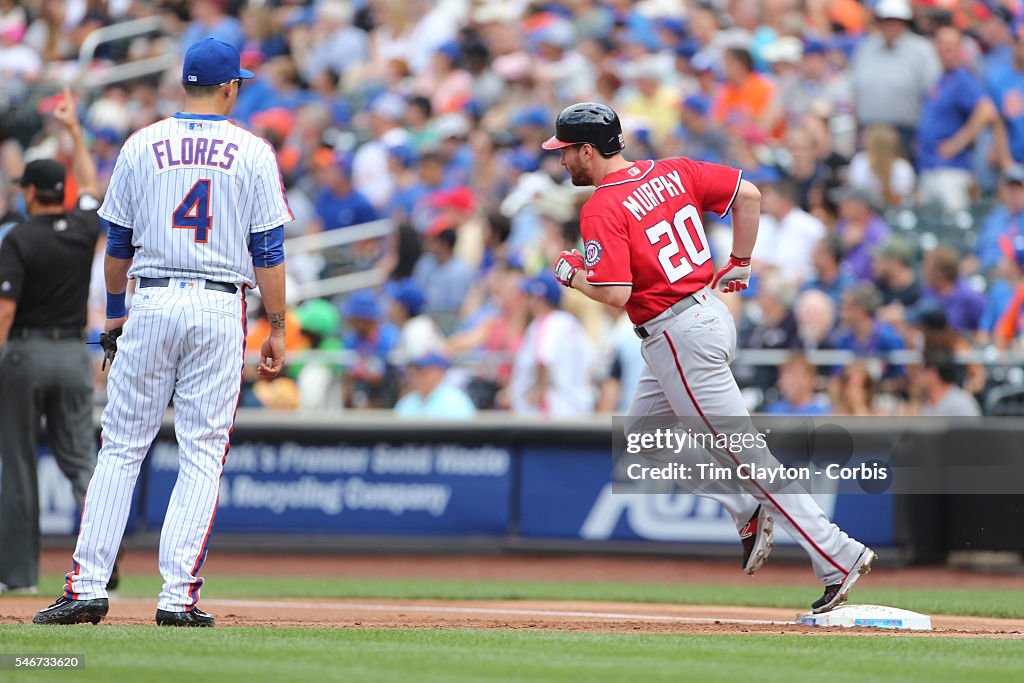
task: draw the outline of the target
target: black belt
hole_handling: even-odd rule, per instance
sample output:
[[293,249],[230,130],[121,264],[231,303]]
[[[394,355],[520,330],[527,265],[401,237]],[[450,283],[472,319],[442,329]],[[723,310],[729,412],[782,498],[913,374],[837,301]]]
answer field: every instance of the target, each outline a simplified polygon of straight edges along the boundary
[[9,338],[14,339],[40,338],[58,341],[61,340],[80,340],[84,338],[83,329],[77,326],[52,326],[42,327],[20,326],[11,329]]
[[[209,289],[234,294],[238,292],[238,287],[234,284],[208,280],[204,280],[205,284],[205,289]],[[171,282],[171,278],[154,278],[140,277],[139,282],[139,288],[160,287],[165,287],[169,286]],[[182,278],[186,280],[191,278]]]
[[[698,303],[697,297],[691,294],[672,305],[669,309],[674,315],[678,315],[684,311]],[[636,335],[641,339],[646,339],[652,335],[643,325],[634,325],[633,329]]]

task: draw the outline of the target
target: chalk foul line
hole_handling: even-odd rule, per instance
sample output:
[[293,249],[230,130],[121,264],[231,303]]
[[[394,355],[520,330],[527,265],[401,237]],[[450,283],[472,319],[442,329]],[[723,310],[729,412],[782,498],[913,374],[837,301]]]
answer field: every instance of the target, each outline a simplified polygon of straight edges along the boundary
[[798,622],[714,617],[706,617],[605,612],[478,607],[376,603],[356,603],[330,602],[326,603],[281,601],[210,599],[202,603],[208,606],[294,609],[333,611],[363,611],[433,613],[475,615],[489,615],[582,618],[612,620],[673,622],[688,623],[767,625],[797,625]]

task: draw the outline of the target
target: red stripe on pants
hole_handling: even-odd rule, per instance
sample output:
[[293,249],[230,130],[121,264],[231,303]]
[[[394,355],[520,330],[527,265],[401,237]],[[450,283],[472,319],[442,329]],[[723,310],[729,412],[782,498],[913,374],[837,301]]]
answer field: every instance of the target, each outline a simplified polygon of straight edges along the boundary
[[[845,574],[850,572],[840,565],[818,545],[814,541],[790,515],[781,506],[756,479],[750,479],[767,498],[786,518],[793,526],[810,544],[814,549],[834,567]],[[680,363],[676,348],[667,330],[664,334],[672,353],[679,376],[688,395],[699,415],[712,433],[717,437],[719,434],[703,411],[690,388]],[[737,466],[741,464],[737,457],[727,448],[726,452]]]

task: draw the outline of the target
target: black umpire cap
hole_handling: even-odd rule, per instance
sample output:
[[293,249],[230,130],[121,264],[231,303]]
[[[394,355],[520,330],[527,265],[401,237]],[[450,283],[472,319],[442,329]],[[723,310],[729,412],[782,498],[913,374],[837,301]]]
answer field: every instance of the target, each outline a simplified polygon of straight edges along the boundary
[[63,165],[53,159],[38,159],[30,162],[26,165],[22,176],[13,180],[22,187],[34,186],[38,190],[48,190],[61,192],[65,189],[66,173]]
[[609,107],[603,104],[591,102],[572,104],[563,110],[556,119],[555,134],[541,145],[544,150],[555,150],[579,144],[592,144],[604,157],[610,157],[622,151],[625,145],[620,121],[616,113]]

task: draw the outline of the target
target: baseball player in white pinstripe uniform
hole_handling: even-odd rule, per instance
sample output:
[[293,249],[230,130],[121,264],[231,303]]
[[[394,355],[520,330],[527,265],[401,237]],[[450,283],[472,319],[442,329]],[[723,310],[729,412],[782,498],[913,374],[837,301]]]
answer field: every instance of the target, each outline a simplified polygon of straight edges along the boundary
[[[180,449],[180,468],[162,530],[158,563],[164,580],[156,612],[157,625],[213,626],[214,618],[197,607],[203,580],[198,574],[204,560],[217,506],[219,483],[239,395],[244,350],[245,288],[258,285],[273,330],[261,349],[260,375],[275,377],[283,366],[285,322],[283,224],[292,220],[274,152],[270,144],[227,120],[244,80],[254,75],[240,68],[239,51],[226,43],[210,38],[190,47],[184,58],[182,81],[186,94],[185,111],[137,131],[121,149],[100,215],[111,224],[106,258],[107,320],[103,346],[112,363],[108,386],[109,401],[102,415],[103,443],[86,497],[80,534],[63,596],[33,618],[39,624],[96,623],[108,613],[107,583],[125,527],[137,476],[169,403],[173,403],[175,431]],[[138,281],[129,316],[124,308],[128,278]]]

